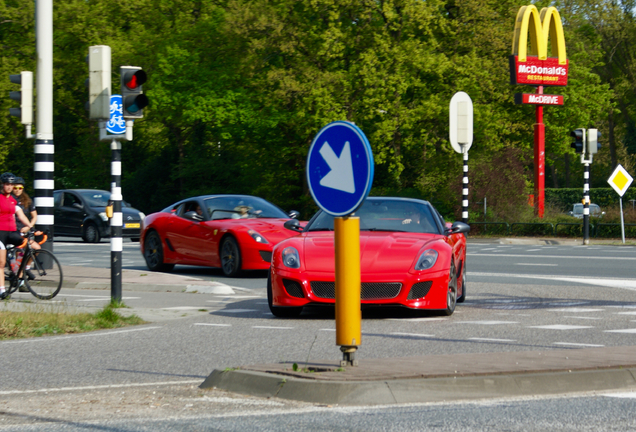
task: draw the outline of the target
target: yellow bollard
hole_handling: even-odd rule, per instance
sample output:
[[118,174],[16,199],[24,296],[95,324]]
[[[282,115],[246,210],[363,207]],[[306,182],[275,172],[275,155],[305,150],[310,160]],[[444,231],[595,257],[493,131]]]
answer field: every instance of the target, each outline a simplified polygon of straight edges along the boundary
[[336,328],[336,344],[341,346],[343,357],[342,365],[358,365],[354,359],[357,348],[361,343],[361,300],[360,239],[360,223],[358,217],[335,217],[334,222],[335,252],[335,306]]

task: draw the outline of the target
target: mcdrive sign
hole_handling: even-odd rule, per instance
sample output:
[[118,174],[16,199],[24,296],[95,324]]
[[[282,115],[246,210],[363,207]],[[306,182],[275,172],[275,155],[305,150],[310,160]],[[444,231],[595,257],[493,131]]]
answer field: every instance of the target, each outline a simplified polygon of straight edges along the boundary
[[[510,62],[511,84],[523,84],[549,86],[567,86],[567,80],[569,63],[566,57],[565,41],[561,19],[559,14],[555,7],[543,8],[540,13],[534,5],[522,6],[517,14]],[[548,57],[548,45],[551,41],[551,54],[557,57]],[[528,55],[528,37],[530,35],[530,52]]]

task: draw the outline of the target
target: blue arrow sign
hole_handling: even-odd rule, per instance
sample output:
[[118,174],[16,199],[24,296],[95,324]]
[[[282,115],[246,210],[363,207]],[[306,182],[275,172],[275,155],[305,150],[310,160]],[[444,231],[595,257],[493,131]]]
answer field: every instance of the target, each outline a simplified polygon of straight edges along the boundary
[[111,95],[110,102],[110,118],[106,126],[107,131],[113,134],[121,134],[125,133],[126,129],[125,119],[123,117],[123,103],[121,95]]
[[372,184],[374,172],[374,163],[371,147],[364,133],[352,123],[343,121],[336,121],[325,126],[316,136],[311,145],[307,160],[307,178],[311,194],[318,206],[326,212],[334,216],[346,216],[355,211],[369,194]]

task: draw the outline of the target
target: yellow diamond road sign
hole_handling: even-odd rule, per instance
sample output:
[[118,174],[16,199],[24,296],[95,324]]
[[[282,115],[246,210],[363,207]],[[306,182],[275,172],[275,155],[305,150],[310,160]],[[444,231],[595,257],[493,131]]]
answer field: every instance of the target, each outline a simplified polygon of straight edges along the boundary
[[619,164],[614,171],[608,180],[608,182],[617,193],[622,197],[629,187],[633,181],[633,179],[627,171]]

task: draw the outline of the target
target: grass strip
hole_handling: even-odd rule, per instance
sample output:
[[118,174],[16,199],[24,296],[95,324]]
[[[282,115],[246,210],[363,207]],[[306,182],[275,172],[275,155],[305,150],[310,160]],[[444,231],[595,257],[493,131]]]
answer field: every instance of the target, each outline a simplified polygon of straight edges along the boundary
[[136,315],[126,316],[120,315],[115,309],[117,305],[109,304],[99,311],[94,313],[82,313],[76,314],[57,311],[38,310],[36,309],[16,312],[12,311],[0,311],[0,340],[18,339],[54,335],[81,333],[104,329],[111,329],[147,323]]

